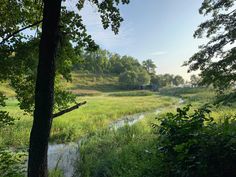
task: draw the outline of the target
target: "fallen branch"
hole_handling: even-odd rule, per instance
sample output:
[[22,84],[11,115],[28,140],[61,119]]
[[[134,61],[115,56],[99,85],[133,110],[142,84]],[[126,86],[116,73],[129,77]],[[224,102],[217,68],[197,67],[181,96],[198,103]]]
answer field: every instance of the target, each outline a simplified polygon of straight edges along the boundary
[[3,41],[0,42],[0,46],[2,44],[10,38],[22,31],[29,28],[33,27],[41,23],[43,20],[39,20],[41,21],[38,21],[32,24],[22,28],[10,34],[1,40]]
[[79,103],[71,107],[66,109],[54,114],[53,115],[52,117],[53,119],[60,116],[64,114],[72,111],[79,108],[81,106],[87,103],[86,101]]

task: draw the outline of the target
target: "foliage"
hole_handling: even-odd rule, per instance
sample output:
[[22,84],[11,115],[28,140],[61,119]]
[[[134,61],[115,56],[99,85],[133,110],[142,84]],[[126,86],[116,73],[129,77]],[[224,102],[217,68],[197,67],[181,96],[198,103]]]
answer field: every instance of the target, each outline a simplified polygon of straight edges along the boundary
[[169,87],[174,86],[172,85],[177,86],[178,86],[182,84],[184,84],[184,80],[182,76],[178,75],[175,76],[170,74],[166,74],[162,75],[152,75],[151,80],[151,84],[157,86],[158,88]]
[[86,52],[85,50],[81,56],[81,60],[78,64],[74,66],[77,70],[84,71],[88,71],[91,73],[99,74],[106,73],[109,69],[109,60],[108,55],[109,53],[105,50],[98,49],[98,50],[91,52]]
[[123,87],[130,89],[139,88],[141,86],[149,84],[150,80],[150,76],[147,72],[147,71],[141,68],[139,68],[132,70],[128,70],[123,73],[121,73],[119,77],[119,81]]
[[173,78],[174,76],[170,74],[165,74],[161,76],[161,84],[163,87],[172,86],[173,82]]
[[[2,148],[0,148],[0,172],[1,176],[6,177],[23,177],[23,172],[24,172],[22,168],[22,163],[24,163],[24,160],[23,153],[16,153],[12,151],[6,150]],[[0,126],[1,130],[5,130],[3,129],[10,126],[10,125],[14,125],[14,120],[15,120],[11,115],[10,117],[9,112],[2,110],[1,106],[2,107],[4,107],[6,106],[5,101],[6,97],[1,93],[0,94]]]
[[189,65],[189,71],[201,70],[202,84],[212,84],[221,92],[226,89],[235,84],[236,79],[235,70],[236,72],[235,65],[236,49],[234,45],[235,40],[236,36],[236,17],[235,0],[204,0],[200,9],[199,10],[200,14],[211,16],[208,20],[199,25],[199,28],[195,31],[194,38],[201,38],[206,33],[206,37],[210,39],[206,45],[200,46],[200,50],[189,59],[190,60],[183,65]]
[[236,103],[236,92],[234,91],[229,91],[228,93],[221,95],[217,95],[217,97],[214,103],[214,104],[219,105],[231,106]]
[[143,66],[150,75],[155,75],[156,71],[155,70],[157,67],[151,59],[149,59],[142,62],[142,64]]
[[[14,90],[16,92],[16,96],[19,101],[20,108],[29,113],[33,113],[34,101],[34,94],[36,78],[37,63],[38,53],[38,39],[34,39],[26,42],[19,42],[15,49],[14,48],[14,53],[11,57],[7,58],[7,66],[4,68],[7,72],[3,79],[5,80],[9,80],[11,86]],[[64,88],[60,86],[63,78],[70,82],[71,78],[70,73],[72,69],[73,64],[77,62],[78,58],[77,55],[71,45],[71,44],[67,43],[59,53],[59,56],[57,62],[57,73],[55,91],[55,110],[64,108],[75,101],[74,97]]]
[[182,76],[178,75],[176,75],[173,79],[173,85],[177,86],[182,85],[184,84],[184,80]]
[[[26,158],[26,154],[22,152],[15,152],[10,150],[6,150],[6,149],[0,147],[0,172],[1,176],[6,177],[23,177],[26,169],[24,167],[25,160]],[[2,94],[0,92],[0,126],[1,130],[3,130],[8,127],[14,125],[14,123],[15,119],[11,116],[10,117],[9,112],[2,110],[1,106],[2,107],[4,107],[6,106],[5,101],[6,97]]]
[[64,177],[63,172],[62,171],[58,169],[54,169],[54,170],[49,171],[49,177]]
[[7,111],[5,111],[1,110],[2,109],[1,107],[5,107],[6,106],[5,101],[6,97],[0,92],[0,107],[1,108],[0,110],[0,128],[4,128],[2,127],[12,125],[14,124],[14,120],[15,120],[12,116],[11,117]]
[[194,113],[189,113],[190,106],[187,106],[182,109],[178,108],[176,114],[170,113],[166,114],[164,118],[159,119],[160,123],[153,126],[156,128],[158,138],[157,141],[157,150],[158,158],[160,161],[158,169],[159,171],[159,176],[200,177],[198,176],[206,177],[210,176],[219,177],[228,176],[228,177],[236,175],[235,165],[236,153],[235,149],[236,143],[236,123],[235,116],[225,116],[220,123],[214,122],[210,114],[210,110],[208,106],[202,108],[194,111]]
[[91,73],[98,74],[108,74],[119,75],[124,72],[127,71],[134,70],[138,70],[136,69],[142,70],[143,68],[137,59],[134,58],[130,56],[121,56],[115,53],[112,53],[106,50],[99,49],[95,51],[85,51],[81,54],[80,58],[79,63],[74,65],[74,69],[78,70],[79,71],[87,71]]
[[155,75],[151,77],[150,84],[153,85],[154,85],[159,88],[161,84],[160,82],[161,82],[160,80],[160,76],[159,75]]
[[193,87],[195,87],[199,85],[200,83],[200,78],[199,77],[195,75],[191,75],[190,78],[190,82]]
[[24,177],[24,175],[26,172],[25,164],[26,158],[26,153],[22,152],[15,152],[8,150],[1,150],[0,153],[0,172],[2,177]]
[[[9,80],[11,85],[15,90],[21,108],[27,112],[32,113],[34,105],[34,95],[38,55],[39,37],[41,34],[41,27],[40,23],[42,22],[43,2],[42,0],[37,1],[29,0],[12,0],[14,1],[3,0],[1,3],[0,13],[1,17],[0,24],[0,58],[1,56],[0,65],[2,66],[0,72],[0,80]],[[81,61],[81,50],[92,51],[98,48],[87,32],[85,25],[83,23],[81,15],[72,9],[67,7],[66,3],[63,3],[63,6],[61,10],[60,35],[60,40],[56,63],[57,65],[57,78],[61,78],[63,76],[69,82],[71,79],[70,73],[75,63]],[[117,35],[120,24],[123,20],[120,14],[118,4],[128,4],[130,0],[113,1],[107,0],[102,2],[89,0],[96,7],[100,15],[103,27],[106,29],[110,27],[113,32]],[[70,93],[56,86],[55,109],[61,109],[67,107],[70,103],[74,102],[74,100]],[[84,6],[85,0],[79,0],[74,6],[80,11]],[[30,29],[28,30],[35,35],[28,35],[20,30]],[[61,79],[57,79],[59,85]]]
[[117,54],[112,54],[110,57],[109,61],[110,63],[110,72],[118,75],[119,74],[123,72],[124,72],[124,67],[123,63],[121,59],[121,56]]
[[[130,127],[131,126],[126,126],[117,130],[117,131],[112,130],[108,130],[103,132],[98,133],[81,144],[80,153],[78,162],[76,165],[76,171],[75,176],[92,177],[128,177],[132,176],[141,177],[139,176],[148,177],[155,176],[154,165],[155,160],[156,162],[155,151],[155,146],[154,135],[148,133],[148,130],[144,129],[143,125],[137,125]],[[96,161],[93,159],[97,159]]]

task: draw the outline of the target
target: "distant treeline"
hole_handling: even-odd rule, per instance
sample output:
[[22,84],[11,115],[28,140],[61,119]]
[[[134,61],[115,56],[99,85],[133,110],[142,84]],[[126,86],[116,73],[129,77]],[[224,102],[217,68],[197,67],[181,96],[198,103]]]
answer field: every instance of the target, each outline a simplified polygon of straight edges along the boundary
[[153,61],[149,59],[144,61],[141,63],[133,57],[129,56],[121,56],[117,54],[112,53],[106,50],[99,49],[95,52],[83,52],[81,55],[80,60],[78,64],[74,65],[74,69],[78,71],[84,71],[96,74],[110,74],[114,75],[119,76],[119,81],[122,86],[129,89],[151,89],[156,90],[161,87],[178,86],[184,84],[185,82],[182,76],[177,75],[175,76],[170,74],[158,75],[156,73],[156,66]]

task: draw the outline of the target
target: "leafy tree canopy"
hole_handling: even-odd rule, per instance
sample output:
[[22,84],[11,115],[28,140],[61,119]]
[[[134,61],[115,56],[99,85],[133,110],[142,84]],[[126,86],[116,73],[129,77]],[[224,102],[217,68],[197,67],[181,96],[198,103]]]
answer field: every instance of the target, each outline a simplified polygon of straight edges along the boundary
[[177,86],[184,84],[184,80],[182,76],[178,75],[176,75],[173,79],[173,83],[176,87]]
[[191,83],[193,87],[194,85],[194,87],[199,85],[200,81],[201,81],[200,77],[199,77],[195,75],[191,75],[190,79],[190,83]]
[[147,72],[151,75],[153,75],[157,72],[155,70],[157,67],[154,62],[150,59],[148,59],[142,62],[143,67],[147,70]]
[[[39,41],[42,30],[41,27],[43,11],[43,0],[2,0],[0,3],[0,65],[0,80],[10,82],[10,85],[15,89],[20,106],[24,110],[31,113],[34,107],[34,94],[36,78],[36,73],[38,61],[39,45]],[[55,98],[55,104],[54,108],[59,110],[64,108],[71,103],[75,101],[75,97],[61,87],[60,88],[61,77],[69,81],[72,79],[70,74],[74,64],[81,60],[81,55],[83,50],[90,51],[95,51],[98,47],[87,32],[87,31],[79,11],[84,7],[86,0],[77,0],[74,9],[67,8],[68,4],[67,2],[63,3],[61,11],[60,32],[60,40],[57,61],[56,59],[57,70],[56,75]],[[129,3],[129,0],[117,0],[113,1],[107,0],[103,1],[91,0],[87,0],[96,8],[100,15],[102,24],[105,29],[109,28],[117,34],[120,24],[123,20],[119,13],[118,4],[120,3],[125,4]],[[27,34],[23,31],[27,29]]]
[[147,72],[147,71],[140,67],[138,67],[132,70],[128,70],[120,74],[119,79],[119,81],[123,87],[130,89],[140,88],[138,87],[149,84],[150,80],[150,76]]
[[201,38],[205,36],[210,39],[207,44],[200,46],[200,50],[191,57],[184,65],[189,65],[189,72],[192,71],[201,70],[202,84],[212,84],[220,91],[222,91],[230,86],[235,83],[236,79],[236,49],[235,45],[236,33],[236,17],[235,0],[204,0],[200,9],[199,8],[199,13],[211,17],[207,20],[198,26],[200,27],[195,31],[194,36],[196,38]]

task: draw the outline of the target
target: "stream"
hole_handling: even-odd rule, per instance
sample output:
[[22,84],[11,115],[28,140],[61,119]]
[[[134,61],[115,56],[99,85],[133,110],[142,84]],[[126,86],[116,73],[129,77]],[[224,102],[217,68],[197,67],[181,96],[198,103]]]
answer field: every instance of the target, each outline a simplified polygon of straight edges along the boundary
[[[77,160],[79,153],[78,155],[78,150],[80,142],[81,141],[76,143],[76,142],[65,144],[50,144],[48,150],[48,166],[49,170],[58,169],[62,170],[64,174],[65,177],[71,177],[73,176],[74,168],[75,161]],[[112,122],[109,126],[110,127],[107,128],[116,130],[126,125],[130,125],[130,126],[136,123],[144,118],[146,114],[151,113],[149,112],[142,112],[144,113],[140,113],[126,116],[122,117],[117,121]],[[162,112],[163,111],[159,108],[154,111],[154,113],[158,114]],[[184,101],[181,97],[179,100],[179,104],[183,104],[185,102]]]

